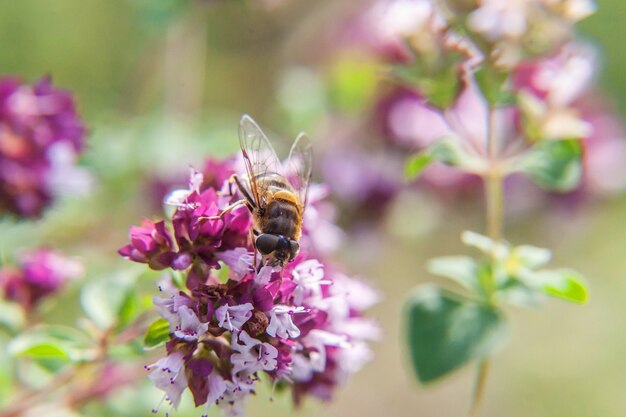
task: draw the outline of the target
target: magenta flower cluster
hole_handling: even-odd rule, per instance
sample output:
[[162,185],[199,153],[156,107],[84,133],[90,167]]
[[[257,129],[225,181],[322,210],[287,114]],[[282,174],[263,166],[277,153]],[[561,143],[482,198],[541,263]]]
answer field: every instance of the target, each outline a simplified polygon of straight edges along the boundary
[[[378,337],[379,330],[373,322],[363,316],[363,311],[377,302],[377,295],[370,287],[323,264],[314,251],[315,230],[335,236],[329,227],[307,228],[306,220],[301,254],[282,270],[271,266],[255,266],[250,238],[251,218],[245,206],[234,210],[219,219],[211,219],[237,198],[229,196],[227,182],[218,190],[206,185],[205,175],[193,171],[188,189],[171,193],[166,202],[177,206],[169,227],[164,221],[144,221],[143,226],[131,228],[131,243],[120,249],[120,254],[134,261],[148,264],[152,269],[182,271],[186,288],[182,289],[168,276],[161,283],[162,296],[154,298],[157,311],[169,324],[170,335],[165,357],[148,366],[149,377],[157,387],[165,392],[164,398],[176,409],[184,391],[189,388],[196,406],[218,404],[226,415],[242,415],[245,399],[254,391],[262,373],[277,386],[291,386],[294,400],[297,405],[307,393],[323,399],[330,399],[335,388],[365,364],[372,356],[367,342]],[[312,207],[311,223],[324,224],[317,216],[321,212]],[[228,278],[217,269],[228,267]]]
[[74,99],[69,92],[53,88],[49,79],[45,77],[32,86],[24,84],[17,78],[0,78],[0,212],[10,212],[18,216],[30,218],[40,216],[42,212],[51,202],[68,177],[73,177],[73,182],[85,175],[73,172],[69,175],[77,156],[84,148],[84,126],[76,111]]
[[45,298],[58,292],[68,281],[80,277],[83,273],[83,266],[76,261],[68,258],[55,251],[45,248],[41,248],[21,254],[17,266],[6,266],[0,269],[0,286],[4,293],[4,297],[21,305],[27,311],[36,305]]

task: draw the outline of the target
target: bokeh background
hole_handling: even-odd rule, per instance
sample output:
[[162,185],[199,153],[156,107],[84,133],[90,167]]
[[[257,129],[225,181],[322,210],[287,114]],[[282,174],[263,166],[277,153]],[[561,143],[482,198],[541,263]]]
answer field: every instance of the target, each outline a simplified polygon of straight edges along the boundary
[[[0,73],[17,75],[30,82],[50,73],[55,85],[73,91],[89,130],[88,149],[81,162],[95,174],[96,184],[89,197],[64,199],[37,222],[1,224],[0,247],[9,251],[42,243],[63,248],[66,253],[82,257],[88,266],[88,279],[107,279],[131,267],[115,253],[126,242],[129,225],[158,214],[161,184],[184,178],[188,165],[200,164],[205,156],[223,157],[237,152],[237,122],[242,112],[251,114],[284,150],[298,131],[307,130],[315,145],[317,162],[314,176],[321,181],[337,148],[348,158],[351,147],[362,152],[377,133],[370,131],[367,138],[349,138],[369,123],[376,81],[384,75],[349,48],[336,48],[338,34],[350,15],[368,4],[352,0],[284,1],[90,0],[24,0],[0,2]],[[626,196],[617,195],[585,202],[550,197],[521,211],[509,206],[506,235],[510,241],[553,248],[555,265],[568,265],[584,273],[590,285],[590,302],[582,308],[553,300],[537,310],[509,310],[511,329],[508,345],[494,359],[487,392],[485,416],[515,416],[622,417],[626,406],[626,281],[622,275],[626,269]],[[481,192],[450,198],[445,191],[414,189],[395,198],[389,206],[359,215],[368,209],[347,198],[345,188],[335,187],[339,221],[346,229],[346,239],[335,259],[353,273],[364,277],[379,289],[383,300],[371,313],[383,328],[385,337],[374,346],[376,359],[339,391],[331,404],[308,401],[302,410],[294,410],[285,396],[268,402],[269,390],[260,392],[248,405],[248,416],[379,416],[383,415],[448,417],[465,415],[470,400],[474,371],[470,366],[429,387],[419,386],[411,373],[403,337],[403,304],[413,286],[433,280],[423,269],[426,258],[465,251],[458,238],[462,230],[484,228]],[[626,116],[626,80],[623,76],[626,4],[619,0],[599,0],[597,13],[580,24],[581,34],[599,47],[602,68],[599,82],[621,116]],[[162,395],[146,381],[138,386],[124,386],[104,403],[89,404],[83,415],[149,416]],[[73,302],[60,302],[46,308],[51,321],[72,322],[81,313]],[[390,177],[402,171],[398,161],[376,154]],[[178,416],[199,416],[187,397]],[[140,283],[149,295],[154,284],[148,277]],[[363,175],[349,180],[356,185]]]

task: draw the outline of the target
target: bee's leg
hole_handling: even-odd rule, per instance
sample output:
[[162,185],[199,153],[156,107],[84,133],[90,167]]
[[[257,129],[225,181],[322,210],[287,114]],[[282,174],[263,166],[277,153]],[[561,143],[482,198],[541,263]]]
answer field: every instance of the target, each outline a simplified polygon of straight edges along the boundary
[[214,216],[205,216],[199,217],[199,220],[216,220],[222,218],[225,214],[242,205],[246,205],[248,200],[242,199],[233,203],[228,206],[221,212],[218,215]]
[[[250,238],[252,244],[253,250],[253,264],[256,271],[257,268],[257,252],[256,244],[254,236],[254,230],[252,227],[249,232]],[[258,267],[259,270],[261,268],[259,267]]]
[[227,192],[218,191],[219,196],[220,195],[225,195],[231,197],[234,195],[233,185],[237,183],[238,182],[237,178],[236,180],[237,174],[232,174],[228,180],[227,182],[228,186],[227,188]]
[[236,187],[243,196],[243,197],[248,203],[249,207],[256,208],[257,205],[255,199],[253,199],[250,193],[239,178],[237,174],[232,174],[228,181],[228,193],[221,193],[221,195],[226,195],[231,197],[235,194],[233,185]]

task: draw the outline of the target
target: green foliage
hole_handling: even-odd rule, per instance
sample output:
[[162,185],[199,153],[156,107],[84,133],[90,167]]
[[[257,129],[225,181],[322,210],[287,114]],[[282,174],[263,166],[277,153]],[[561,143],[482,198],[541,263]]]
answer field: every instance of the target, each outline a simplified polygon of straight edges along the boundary
[[405,165],[405,177],[410,180],[417,178],[425,168],[433,162],[433,158],[428,151],[417,153],[409,157]]
[[482,166],[481,161],[469,155],[463,148],[457,139],[453,137],[443,137],[424,150],[409,157],[405,166],[405,177],[410,180],[418,177],[427,166],[436,161],[451,166],[455,166],[462,170],[469,172],[479,172]]
[[428,103],[440,109],[444,109],[450,106],[456,98],[461,87],[457,70],[456,65],[451,65],[443,69],[439,72],[431,74],[426,74],[426,69],[421,61],[415,60],[413,64],[409,66],[399,66],[394,69],[394,73],[400,82],[414,88],[427,99]]
[[165,319],[159,318],[150,325],[144,337],[144,346],[148,348],[152,348],[160,346],[169,340],[170,329],[169,328],[169,323]]
[[377,73],[379,70],[378,66],[373,62],[360,59],[349,58],[339,61],[333,68],[330,75],[329,91],[328,92],[331,103],[340,111],[352,112],[362,110],[368,107],[374,98],[379,76]]
[[445,375],[472,360],[482,358],[492,353],[502,340],[505,333],[505,324],[501,314],[491,306],[465,299],[431,286],[424,286],[415,291],[408,301],[408,327],[410,353],[414,369],[421,382],[428,383]]
[[538,143],[523,157],[518,166],[518,170],[526,174],[538,186],[547,190],[554,191],[564,192],[572,190],[579,184],[582,173],[582,145],[580,141],[576,139],[566,139],[564,140],[546,140]]
[[498,107],[513,104],[515,100],[514,96],[508,88],[508,84],[510,75],[509,72],[499,69],[489,65],[483,65],[474,75],[478,86],[484,97],[490,105]]
[[20,330],[24,326],[25,322],[25,318],[23,309],[19,305],[15,303],[4,300],[0,300],[0,328],[3,329],[12,334]]
[[431,274],[440,276],[451,279],[466,289],[474,292],[478,292],[480,288],[480,283],[478,279],[480,264],[475,260],[468,256],[446,256],[431,259],[426,263],[426,268]]
[[465,295],[445,291],[432,286],[423,286],[418,288],[408,302],[409,347],[413,364],[419,380],[426,383],[445,375],[471,360],[484,358],[492,353],[494,347],[501,341],[506,326],[498,307],[502,302],[525,306],[536,306],[547,296],[578,304],[587,302],[587,293],[583,277],[575,271],[564,269],[540,269],[550,261],[551,253],[547,249],[526,245],[512,247],[506,242],[495,242],[487,236],[466,230],[462,235],[462,242],[482,253],[478,258],[467,256],[450,256],[434,258],[428,262],[426,267],[430,273],[449,279],[467,291]]
[[130,322],[137,311],[136,295],[134,286],[137,278],[136,274],[129,272],[121,272],[99,279],[90,281],[83,287],[80,296],[81,306],[91,321],[99,328],[103,330],[109,329],[116,326],[122,326]]
[[587,293],[583,277],[575,271],[564,269],[553,270],[539,269],[548,263],[551,258],[550,250],[529,245],[524,245],[512,247],[506,242],[494,242],[489,238],[474,232],[467,231],[462,234],[463,242],[480,250],[486,257],[482,263],[492,271],[493,280],[496,286],[496,293],[506,298],[509,291],[519,291],[522,287],[532,298],[532,305],[543,294],[551,296],[575,303],[583,303],[587,301]]
[[66,363],[77,362],[88,360],[92,357],[93,349],[93,342],[87,335],[82,332],[71,327],[55,325],[43,325],[24,332],[11,340],[7,349],[10,355],[18,357],[26,357],[35,360],[44,361],[43,363],[47,365],[51,364],[50,360],[54,360],[54,362]]
[[567,269],[559,269],[555,270],[546,270],[540,271],[525,279],[529,280],[547,295],[567,301],[582,304],[587,302],[588,298],[588,294],[584,282],[584,277],[575,271]]

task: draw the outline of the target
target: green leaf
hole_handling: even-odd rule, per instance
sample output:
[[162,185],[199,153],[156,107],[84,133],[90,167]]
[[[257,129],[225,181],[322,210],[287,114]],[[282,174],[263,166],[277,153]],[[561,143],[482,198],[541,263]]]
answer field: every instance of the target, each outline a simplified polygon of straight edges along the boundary
[[454,281],[470,291],[476,291],[478,288],[478,279],[477,277],[479,266],[473,258],[466,256],[446,256],[432,259],[427,262],[426,269],[432,274],[448,278]]
[[588,298],[588,293],[584,281],[584,277],[575,271],[567,269],[559,269],[557,270],[546,270],[540,271],[534,274],[536,281],[547,295],[567,301],[582,304],[587,302]]
[[508,276],[498,285],[497,292],[499,298],[512,305],[524,307],[538,307],[545,298],[543,294],[537,291],[537,289],[529,286],[523,281],[515,277]]
[[553,191],[565,192],[576,188],[580,181],[582,173],[582,167],[581,163],[582,153],[582,147],[580,141],[576,139],[567,139],[563,140],[547,140],[539,142],[535,146],[522,160],[519,169],[524,173],[537,185],[542,188]]
[[495,106],[501,106],[513,104],[515,101],[515,96],[507,88],[507,83],[509,79],[509,72],[503,71],[488,65],[483,65],[475,74],[475,78],[478,86],[488,103]]
[[172,281],[172,282],[177,289],[184,290],[186,287],[186,280],[185,276],[182,271],[171,270],[170,272],[169,270]]
[[425,384],[445,375],[472,360],[486,357],[499,345],[505,334],[505,323],[500,313],[490,306],[459,298],[433,286],[425,286],[417,289],[408,302],[408,339],[411,358],[414,369],[419,380]]
[[368,107],[374,97],[377,86],[380,76],[378,75],[379,67],[374,62],[358,58],[351,57],[340,61],[333,67],[329,88],[329,96],[333,105],[343,111],[358,111]]
[[144,337],[144,346],[148,348],[153,348],[161,345],[170,340],[169,333],[170,335],[170,327],[168,322],[164,318],[160,318],[152,323],[149,327]]
[[468,155],[460,145],[458,141],[451,137],[443,137],[424,150],[411,156],[408,160],[405,166],[405,174],[408,179],[414,179],[432,162],[437,161],[452,166],[458,166],[469,172],[475,172],[480,170],[480,161]]
[[519,264],[531,269],[536,269],[548,263],[552,256],[550,250],[529,245],[521,245],[515,247],[512,252],[512,256]]
[[427,152],[422,152],[414,154],[410,157],[405,165],[405,177],[410,180],[417,178],[426,167],[434,160],[431,155]]
[[131,323],[133,319],[137,316],[139,309],[139,303],[136,292],[133,288],[129,288],[125,298],[122,303],[119,310],[118,322],[118,326],[122,328]]
[[16,303],[11,302],[4,300],[0,300],[0,327],[5,329],[11,333],[14,333],[20,330],[24,326],[26,321],[23,309]]
[[132,311],[129,299],[131,293],[134,293],[134,287],[137,276],[133,273],[122,272],[95,280],[88,282],[83,288],[80,295],[81,306],[89,318],[101,329],[108,329],[123,322]]
[[507,245],[503,243],[494,242],[492,239],[484,235],[471,231],[464,231],[461,235],[461,240],[465,245],[476,248],[485,254],[491,256],[495,250],[496,259],[503,260],[509,256],[509,249]]
[[403,64],[394,68],[394,74],[403,83],[414,88],[427,98],[429,104],[441,109],[448,108],[454,101],[458,95],[460,88],[460,84],[457,66],[453,63],[436,71],[432,71],[424,65],[424,61],[417,59],[410,65]]
[[8,353],[14,356],[23,357],[27,357],[37,360],[44,360],[55,359],[64,362],[78,362],[88,359],[90,356],[89,350],[94,347],[92,341],[83,333],[71,327],[54,325],[48,325],[35,328],[27,332],[21,334],[10,341],[7,348]]
[[455,166],[456,165],[472,165],[467,162],[471,159],[470,158],[461,147],[458,141],[450,137],[445,137],[431,145],[428,151],[432,158],[447,165]]

